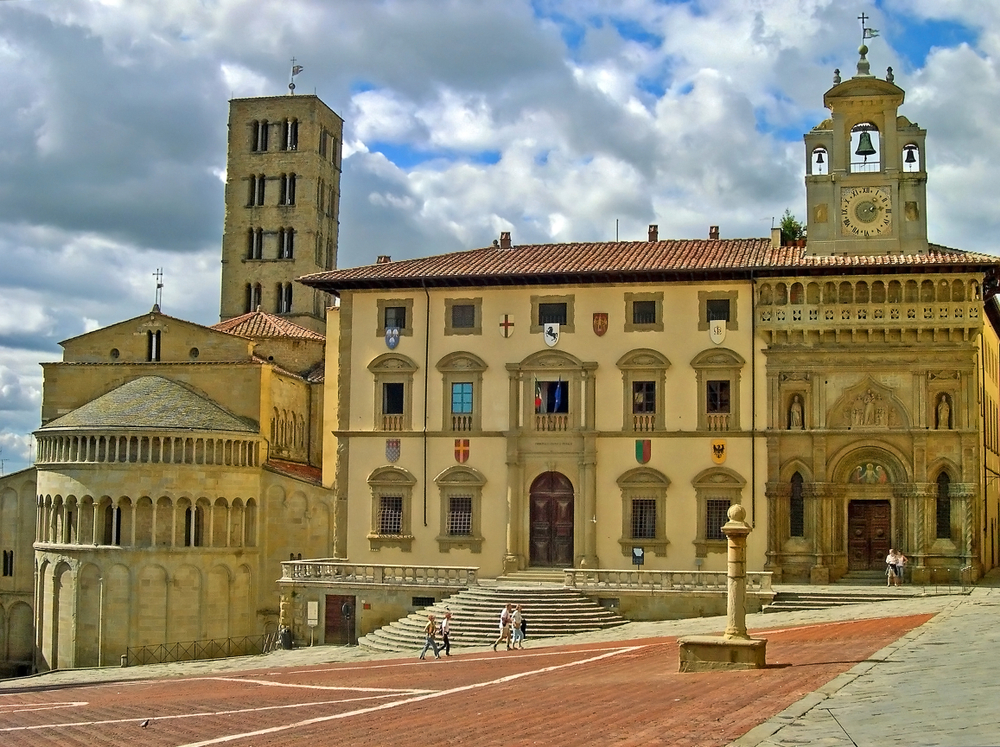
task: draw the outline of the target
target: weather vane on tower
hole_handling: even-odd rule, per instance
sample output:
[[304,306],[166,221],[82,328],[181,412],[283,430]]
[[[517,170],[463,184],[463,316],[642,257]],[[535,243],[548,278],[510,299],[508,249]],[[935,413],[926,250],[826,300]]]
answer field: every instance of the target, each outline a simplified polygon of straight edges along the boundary
[[294,95],[295,86],[294,77],[303,71],[303,66],[296,64],[296,58],[292,57],[291,60],[291,67],[290,80],[288,85],[289,91],[289,95]]
[[877,29],[867,27],[866,23],[869,18],[864,12],[857,18],[861,22],[863,34],[863,41],[869,39],[878,37],[879,33]]

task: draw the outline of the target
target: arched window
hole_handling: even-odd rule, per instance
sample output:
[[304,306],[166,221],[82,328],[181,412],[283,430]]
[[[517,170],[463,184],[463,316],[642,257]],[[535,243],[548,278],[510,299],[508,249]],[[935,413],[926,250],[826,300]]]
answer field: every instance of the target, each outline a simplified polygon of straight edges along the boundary
[[951,539],[951,502],[949,494],[950,479],[947,473],[942,472],[937,479],[936,516],[936,538],[941,539]]
[[877,127],[871,123],[859,123],[851,129],[850,166],[851,173],[878,173],[881,169],[880,135]]
[[803,479],[799,472],[795,472],[791,479],[791,489],[789,509],[789,535],[792,537],[804,537],[804,502]]
[[203,545],[203,517],[204,513],[201,506],[187,507],[185,514],[185,530],[184,545],[190,547]]

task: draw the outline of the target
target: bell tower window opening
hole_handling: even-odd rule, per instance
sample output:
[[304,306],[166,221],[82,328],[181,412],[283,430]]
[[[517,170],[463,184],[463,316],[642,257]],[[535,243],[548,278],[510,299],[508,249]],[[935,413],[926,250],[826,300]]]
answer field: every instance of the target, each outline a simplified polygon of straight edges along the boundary
[[877,173],[881,171],[881,144],[879,132],[876,126],[871,123],[860,123],[851,129],[851,143],[850,150],[851,154],[850,173]]
[[248,232],[247,259],[254,260],[258,260],[262,259],[263,236],[263,230],[259,228],[257,229],[249,229]]
[[263,152],[268,150],[268,123],[266,119],[262,121],[253,121],[251,129],[251,150],[255,152]]
[[829,172],[829,154],[825,148],[820,147],[813,150],[811,156],[811,166],[810,173],[813,175],[827,175]]
[[938,539],[951,539],[951,502],[949,493],[950,483],[950,479],[947,473],[943,472],[937,477],[936,516],[936,530],[935,537]]
[[279,205],[290,206],[295,205],[296,174],[291,173],[289,174],[282,174],[280,178],[280,198]]
[[147,362],[159,362],[161,354],[161,331],[158,330],[154,331],[147,331]]
[[282,124],[282,150],[297,150],[298,140],[298,121],[295,119],[285,119]]
[[799,472],[795,472],[791,479],[791,491],[789,509],[789,533],[791,537],[804,537],[805,513],[803,479]]
[[902,166],[904,172],[912,173],[921,171],[920,153],[917,145],[913,144],[906,144],[903,149],[903,161]]
[[294,241],[295,231],[291,228],[284,228],[279,229],[278,242],[278,259],[294,259]]
[[278,300],[277,309],[277,313],[282,314],[292,312],[292,283],[278,284],[277,291]]

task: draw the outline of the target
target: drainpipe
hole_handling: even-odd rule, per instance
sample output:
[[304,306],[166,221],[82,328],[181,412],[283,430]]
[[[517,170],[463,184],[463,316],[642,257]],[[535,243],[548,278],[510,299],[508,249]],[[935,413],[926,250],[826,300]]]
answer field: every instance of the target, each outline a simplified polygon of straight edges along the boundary
[[429,376],[428,367],[429,363],[430,323],[430,300],[425,281],[421,280],[421,284],[426,298],[425,321],[425,347],[424,370],[423,415],[422,439],[423,443],[423,526],[428,527],[427,508],[427,484],[428,436],[428,398]]

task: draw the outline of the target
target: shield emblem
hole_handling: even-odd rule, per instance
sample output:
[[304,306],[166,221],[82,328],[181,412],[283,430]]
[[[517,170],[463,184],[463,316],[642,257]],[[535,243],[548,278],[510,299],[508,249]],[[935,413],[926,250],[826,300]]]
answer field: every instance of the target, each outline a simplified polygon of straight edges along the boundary
[[636,459],[639,464],[644,464],[648,463],[651,457],[651,440],[647,439],[635,440],[635,453]]
[[399,343],[400,337],[400,332],[398,328],[392,327],[394,328],[387,328],[385,332],[385,341],[387,346],[390,350],[394,350]]
[[470,439],[455,439],[455,458],[458,463],[463,464],[468,461],[470,454]]
[[712,320],[709,325],[710,337],[711,340],[714,344],[719,345],[725,340],[727,328],[727,324],[725,320]]
[[553,347],[558,343],[560,335],[560,323],[545,323],[543,326],[543,337],[545,342],[549,347]]
[[501,336],[505,338],[511,337],[513,333],[514,323],[508,314],[503,314],[499,326]]
[[401,451],[401,439],[387,439],[385,447],[385,455],[388,462],[394,463],[399,459]]
[[712,457],[713,462],[720,465],[724,463],[726,459],[726,441],[721,439],[711,441]]
[[593,313],[593,329],[595,334],[600,337],[604,335],[608,329],[608,313]]

